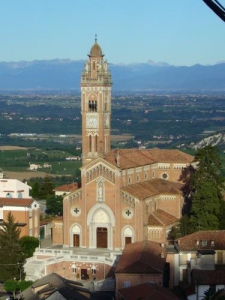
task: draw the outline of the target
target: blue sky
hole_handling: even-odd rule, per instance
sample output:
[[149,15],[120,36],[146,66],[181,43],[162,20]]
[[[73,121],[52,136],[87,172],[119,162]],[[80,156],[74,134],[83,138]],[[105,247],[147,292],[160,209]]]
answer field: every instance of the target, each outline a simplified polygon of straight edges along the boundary
[[[145,62],[152,60],[156,62],[165,62],[175,65],[214,64],[225,59],[225,23],[214,14],[205,4],[202,0],[0,0],[0,61],[42,60],[59,58],[64,59],[68,58],[74,60],[86,59],[88,53],[94,41],[95,34],[97,34],[99,43],[106,57],[110,63],[122,63]],[[221,4],[225,5],[225,0],[220,0]]]

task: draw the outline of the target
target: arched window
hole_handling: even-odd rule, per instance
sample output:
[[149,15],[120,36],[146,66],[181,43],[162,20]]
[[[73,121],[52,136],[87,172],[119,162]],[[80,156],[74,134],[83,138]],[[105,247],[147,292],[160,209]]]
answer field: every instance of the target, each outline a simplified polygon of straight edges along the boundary
[[9,191],[6,195],[6,198],[12,198],[12,195]]

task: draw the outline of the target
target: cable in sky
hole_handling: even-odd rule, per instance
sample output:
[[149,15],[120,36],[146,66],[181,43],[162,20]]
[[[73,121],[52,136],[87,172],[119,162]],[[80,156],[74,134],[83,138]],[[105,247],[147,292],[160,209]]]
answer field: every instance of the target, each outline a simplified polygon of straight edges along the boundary
[[220,1],[214,0],[203,0],[214,12],[216,14],[225,22],[225,8],[218,2]]

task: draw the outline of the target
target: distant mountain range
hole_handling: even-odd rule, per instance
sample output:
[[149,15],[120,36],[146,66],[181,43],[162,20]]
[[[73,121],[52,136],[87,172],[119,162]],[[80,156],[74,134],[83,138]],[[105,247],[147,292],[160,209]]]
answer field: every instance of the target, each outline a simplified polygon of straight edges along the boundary
[[[186,66],[173,66],[166,63],[156,63],[150,61],[146,63],[120,64],[110,64],[110,68],[112,75],[113,87],[113,91],[124,91],[128,92],[139,91],[151,91],[158,90],[186,92],[193,91],[201,91],[205,92],[209,91],[225,91],[225,63],[223,62],[211,66],[196,65],[188,67]],[[56,59],[54,60],[37,60],[30,62],[23,61],[19,62],[0,62],[0,90],[73,90],[78,91],[80,87],[80,82],[81,72],[84,66],[84,61],[73,61],[68,59],[62,60]]]

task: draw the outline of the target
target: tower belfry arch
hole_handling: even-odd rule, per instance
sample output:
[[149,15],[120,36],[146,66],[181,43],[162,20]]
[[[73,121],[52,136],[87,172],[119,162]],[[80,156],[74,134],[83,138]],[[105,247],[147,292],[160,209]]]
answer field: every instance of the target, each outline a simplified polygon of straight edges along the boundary
[[101,48],[97,41],[97,36],[95,36],[95,42],[91,49],[83,71],[82,70],[81,83],[81,103],[82,125],[82,159],[83,165],[89,162],[99,156],[103,156],[110,151],[110,130],[111,108],[111,75],[108,68],[108,62],[104,58]]

